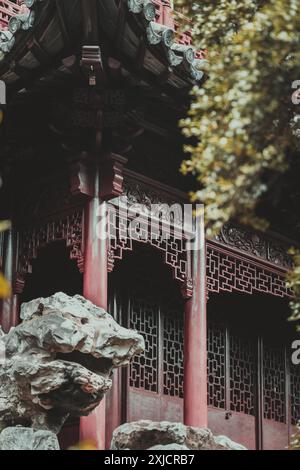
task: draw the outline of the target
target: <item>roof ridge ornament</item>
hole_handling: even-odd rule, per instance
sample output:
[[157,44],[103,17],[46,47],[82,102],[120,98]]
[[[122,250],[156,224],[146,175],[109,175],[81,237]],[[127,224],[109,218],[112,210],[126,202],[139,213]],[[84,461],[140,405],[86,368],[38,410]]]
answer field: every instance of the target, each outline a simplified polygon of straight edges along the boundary
[[182,44],[179,42],[175,42],[175,32],[173,29],[166,25],[156,22],[156,7],[152,0],[127,0],[128,9],[131,13],[139,15],[142,14],[148,23],[146,30],[147,38],[150,45],[156,46],[162,44],[170,66],[173,67],[180,67],[187,71],[191,79],[198,82],[202,80],[204,73],[200,68],[199,60],[197,57],[195,48],[190,45]]
[[8,30],[0,31],[0,62],[4,59],[6,55],[10,52],[15,43],[15,36],[18,31],[23,30],[27,31],[32,28],[35,20],[35,13],[34,9],[36,5],[45,0],[24,0],[24,7],[26,8],[21,9],[21,13],[11,17],[8,23]]
[[158,44],[161,42],[167,47],[171,47],[174,42],[174,38],[175,32],[170,28],[164,25],[151,21],[148,26],[147,29],[147,37],[150,44]]
[[154,21],[156,16],[156,10],[155,6],[152,1],[153,0],[127,0],[128,7],[130,12],[137,14],[143,13],[144,16],[147,21]]

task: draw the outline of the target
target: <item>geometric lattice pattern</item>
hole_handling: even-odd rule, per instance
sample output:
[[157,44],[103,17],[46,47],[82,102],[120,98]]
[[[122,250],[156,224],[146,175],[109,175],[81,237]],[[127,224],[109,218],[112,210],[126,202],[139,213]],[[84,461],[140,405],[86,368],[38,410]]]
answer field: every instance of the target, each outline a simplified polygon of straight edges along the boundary
[[253,415],[255,414],[254,404],[255,400],[255,371],[256,367],[255,362],[255,350],[254,345],[252,342],[236,336],[230,336],[230,410],[237,412],[242,412],[246,414]]
[[300,366],[292,365],[291,366],[290,372],[291,382],[291,423],[292,425],[296,425],[300,420]]
[[193,288],[193,283],[189,269],[188,257],[186,247],[187,241],[170,232],[169,234],[159,226],[155,227],[153,223],[149,225],[147,221],[134,223],[128,218],[127,214],[123,216],[121,213],[115,213],[111,212],[109,219],[110,223],[110,231],[108,255],[108,271],[112,272],[114,268],[115,259],[121,260],[125,251],[132,251],[134,241],[150,245],[162,252],[164,255],[165,264],[172,268],[174,278],[183,284],[183,292],[185,292],[187,297],[191,297]]
[[208,345],[207,343],[208,350],[208,405],[217,408],[225,409],[225,344],[226,338],[225,331],[225,327],[219,324],[208,323]]
[[251,294],[255,291],[274,295],[280,297],[285,297],[292,295],[286,286],[286,280],[284,275],[270,270],[256,264],[256,263],[246,259],[241,259],[238,257],[216,249],[208,244],[207,251],[207,283],[208,291],[217,293],[224,290],[228,292],[237,291]]
[[46,246],[52,242],[63,240],[66,242],[66,246],[70,249],[70,259],[77,260],[80,270],[83,271],[83,209],[78,209],[67,215],[63,216],[57,220],[49,221],[38,226],[22,231],[20,237],[18,267],[18,274],[21,279],[32,271],[32,261],[38,257],[38,250]]
[[[159,306],[155,303],[151,301],[132,299],[129,326],[143,335],[145,342],[145,353],[134,357],[130,365],[129,382],[130,387],[138,388],[152,392],[158,393],[162,391],[166,395],[183,398],[183,318],[176,311],[167,313],[160,311]],[[161,358],[162,370],[162,376],[160,377],[159,357]],[[160,324],[162,330],[160,336],[159,329]]]
[[263,356],[263,365],[264,387],[263,391],[264,397],[264,418],[282,423],[286,422],[286,418],[285,405],[286,401],[285,378],[286,369],[285,366],[285,357],[284,350],[280,348],[265,347]]
[[173,315],[169,313],[168,315],[162,315],[163,323],[163,391],[165,395],[183,398],[183,375],[184,371],[183,350],[184,343],[183,340],[183,319],[177,314]]
[[143,335],[145,342],[145,352],[139,356],[135,356],[130,364],[129,381],[130,387],[139,388],[153,392],[158,392],[158,308],[155,308],[155,305],[147,303],[147,301],[141,301],[134,299],[131,307],[130,316],[129,327],[138,331]]
[[[155,302],[133,299],[131,305],[129,326],[143,335],[145,342],[145,353],[134,357],[130,365],[129,378],[129,386],[157,393],[161,391],[166,395],[183,398],[183,320],[176,311],[166,313],[161,311]],[[163,383],[160,382],[158,375],[162,366],[162,377]],[[162,329],[160,336],[159,329],[160,324]]]

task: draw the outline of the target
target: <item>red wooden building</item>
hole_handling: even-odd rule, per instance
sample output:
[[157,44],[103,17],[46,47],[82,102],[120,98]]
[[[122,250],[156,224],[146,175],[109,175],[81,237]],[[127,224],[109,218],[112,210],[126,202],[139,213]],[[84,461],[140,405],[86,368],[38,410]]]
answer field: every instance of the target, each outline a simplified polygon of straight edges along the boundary
[[[291,345],[295,337],[294,327],[287,323],[289,294],[284,277],[291,264],[286,249],[297,240],[297,226],[287,223],[291,206],[287,194],[282,213],[274,210],[273,225],[277,233],[261,233],[230,223],[215,240],[205,242],[202,218],[198,218],[188,234],[178,239],[177,232],[182,220],[179,213],[171,216],[165,208],[176,204],[179,208],[188,203],[188,193],[194,182],[180,176],[178,169],[183,158],[183,141],[177,124],[188,108],[189,90],[195,82],[201,87],[203,53],[194,50],[190,32],[176,39],[171,1],[167,0],[29,0],[22,2],[0,1],[1,23],[4,29],[0,43],[0,79],[6,82],[8,101],[1,132],[0,166],[3,182],[0,204],[0,217],[13,220],[12,230],[0,235],[0,265],[13,287],[13,296],[1,303],[0,322],[5,331],[19,322],[19,303],[59,291],[82,294],[114,315],[119,322],[139,330],[146,339],[146,353],[132,362],[130,368],[114,375],[112,392],[93,415],[80,421],[71,418],[60,438],[64,447],[81,439],[94,438],[102,448],[109,443],[112,430],[123,422],[141,419],[181,421],[193,426],[209,426],[216,434],[224,434],[252,449],[280,449],[286,447],[300,414],[300,367],[291,363]],[[131,208],[141,205],[151,213],[153,205],[159,208],[156,237],[139,237],[150,221],[144,214],[130,239],[123,236],[134,216],[124,217],[123,196]],[[166,222],[170,223],[170,236],[166,242],[160,227]],[[189,235],[194,236],[195,250],[189,250]],[[266,201],[264,208],[272,215],[272,209]],[[106,239],[107,226],[114,235]]]

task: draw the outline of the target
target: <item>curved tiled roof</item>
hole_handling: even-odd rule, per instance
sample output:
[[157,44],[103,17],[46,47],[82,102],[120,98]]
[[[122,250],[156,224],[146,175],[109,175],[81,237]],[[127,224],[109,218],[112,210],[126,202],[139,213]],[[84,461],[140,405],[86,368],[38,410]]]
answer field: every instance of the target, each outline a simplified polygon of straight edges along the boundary
[[21,30],[26,31],[32,28],[34,23],[35,15],[35,11],[34,11],[37,1],[33,0],[24,0],[25,8],[20,10],[20,13],[10,17],[8,24],[8,28],[4,30],[0,30],[0,61],[4,60],[5,56],[11,51],[15,43],[15,37],[17,33]]
[[[124,70],[137,74],[141,73],[151,81],[151,77],[159,83],[163,80],[170,87],[185,88],[202,79],[204,73],[201,69],[206,61],[198,58],[196,51],[191,45],[183,44],[176,40],[176,34],[172,28],[156,22],[156,9],[152,0],[127,0],[118,4],[112,0],[96,0],[100,37],[104,35],[109,46],[105,52],[114,57],[115,52],[124,64]],[[60,0],[56,2],[44,0],[24,0],[28,9],[26,13],[17,15],[10,19],[7,31],[0,31],[0,78],[8,84],[15,84],[21,78],[27,82],[32,79],[36,79],[35,73],[42,66],[41,71],[48,61],[55,72],[55,67],[63,72],[66,67],[61,67],[65,57],[78,56],[79,50],[78,44],[84,42],[77,36],[83,32],[84,15],[82,10],[84,3],[77,0]],[[135,70],[138,58],[141,62],[139,72]],[[103,42],[99,39],[100,48]],[[141,49],[143,52],[141,60]],[[26,36],[22,35],[27,32]]]
[[200,81],[205,73],[201,70],[206,60],[196,58],[196,51],[194,47],[190,45],[185,45],[175,41],[175,31],[169,27],[156,22],[156,11],[155,6],[151,0],[127,0],[129,11],[136,15],[143,15],[146,23],[147,36],[149,44],[154,45],[162,45],[165,51],[166,56],[169,63],[170,67],[174,67],[183,66],[186,71],[195,81]]

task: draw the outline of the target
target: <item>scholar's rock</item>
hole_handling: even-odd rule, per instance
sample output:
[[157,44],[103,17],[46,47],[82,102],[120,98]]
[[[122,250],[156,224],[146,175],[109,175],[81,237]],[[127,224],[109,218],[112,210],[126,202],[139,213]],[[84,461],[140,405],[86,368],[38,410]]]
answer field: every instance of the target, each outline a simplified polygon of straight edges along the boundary
[[6,428],[0,435],[0,450],[59,450],[59,445],[58,440],[55,434],[49,431],[38,430],[36,431],[30,428],[18,427],[14,427],[12,428]]
[[245,447],[232,441],[228,438],[224,436],[215,437],[209,429],[186,426],[180,423],[162,422],[154,422],[146,420],[129,423],[120,426],[114,431],[111,446],[111,450],[123,450],[127,449],[132,450],[202,450],[246,450]]
[[[70,297],[61,292],[51,297],[38,299],[23,305],[21,311],[23,322],[1,338],[1,342],[5,350],[5,358],[0,361],[0,429],[18,425],[36,430],[48,430],[57,434],[66,420],[70,415],[77,416],[87,415],[95,409],[111,386],[111,375],[114,368],[127,365],[132,357],[144,351],[144,339],[136,332],[119,326],[109,314],[80,296]],[[38,437],[33,435],[34,440]]]

